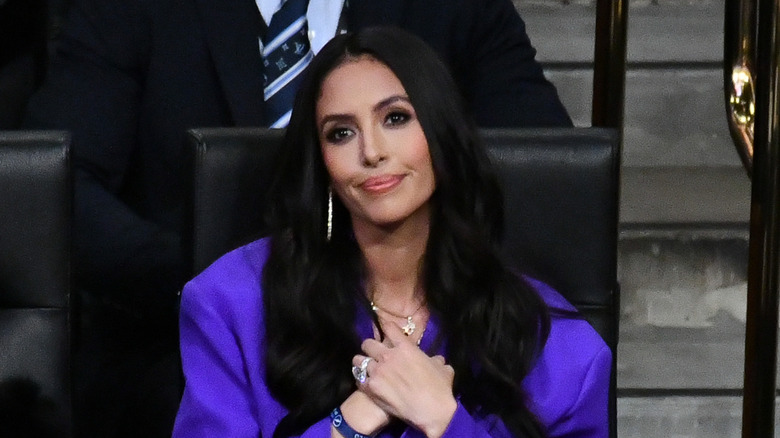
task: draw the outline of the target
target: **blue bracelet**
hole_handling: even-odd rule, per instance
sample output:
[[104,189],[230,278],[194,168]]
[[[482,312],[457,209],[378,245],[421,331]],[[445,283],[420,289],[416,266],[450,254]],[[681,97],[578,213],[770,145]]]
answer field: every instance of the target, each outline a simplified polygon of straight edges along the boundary
[[332,420],[332,424],[341,435],[345,438],[371,438],[370,436],[362,434],[356,431],[349,426],[345,420],[341,412],[340,407],[337,407],[331,412],[330,416]]

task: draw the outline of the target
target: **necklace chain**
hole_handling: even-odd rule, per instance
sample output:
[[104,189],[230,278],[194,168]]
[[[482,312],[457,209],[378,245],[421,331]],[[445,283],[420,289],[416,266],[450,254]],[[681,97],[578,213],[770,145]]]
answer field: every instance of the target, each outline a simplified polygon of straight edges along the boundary
[[373,299],[370,303],[372,310],[376,311],[379,310],[392,316],[403,319],[408,319],[414,316],[421,309],[424,304],[423,300],[416,309],[412,313],[408,315],[404,315],[393,312],[389,310],[376,305]]
[[[373,300],[373,293],[372,295],[372,299],[370,302],[371,309],[376,313],[377,311],[381,311],[390,315],[394,317],[406,320],[406,324],[401,327],[405,336],[410,336],[414,333],[416,328],[416,324],[414,323],[413,318],[417,313],[423,306],[426,301],[422,300],[418,307],[410,314],[405,316],[391,311],[383,308],[375,304]],[[418,343],[419,346],[419,340]]]

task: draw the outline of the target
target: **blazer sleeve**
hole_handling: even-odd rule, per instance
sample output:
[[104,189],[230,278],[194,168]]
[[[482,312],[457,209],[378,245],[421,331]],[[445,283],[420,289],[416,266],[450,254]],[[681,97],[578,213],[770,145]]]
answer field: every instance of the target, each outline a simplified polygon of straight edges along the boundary
[[110,293],[109,298],[138,312],[172,310],[176,303],[176,294],[184,282],[184,264],[179,235],[141,216],[119,198],[136,150],[141,99],[152,30],[145,1],[103,0],[77,0],[70,8],[67,23],[56,43],[56,50],[47,79],[28,105],[24,126],[30,129],[63,129],[71,132],[73,141],[74,193],[74,273],[79,285],[94,291]]
[[[185,285],[182,295],[180,315],[180,340],[182,364],[185,380],[185,388],[174,426],[173,437],[192,438],[230,437],[234,438],[266,436],[270,438],[277,424],[287,414],[287,410],[273,399],[265,383],[263,310],[260,278],[267,248],[267,241],[261,240],[236,250],[221,258],[197,277]],[[331,425],[330,418],[326,416],[302,433],[301,438],[330,437]]]
[[[185,388],[175,423],[173,437],[248,437],[257,438],[260,433],[260,426],[255,416],[254,401],[247,373],[240,331],[234,326],[231,306],[218,297],[226,297],[222,283],[225,276],[216,278],[200,276],[186,285],[183,291],[180,314],[180,340],[182,364],[185,380]],[[247,324],[260,324],[262,321],[246,321]]]
[[[496,420],[492,421],[481,421],[471,416],[465,408],[459,402],[454,415],[447,428],[441,438],[516,438],[508,430],[501,421]],[[426,438],[425,434],[418,430],[409,426],[402,435],[402,438]]]
[[578,398],[573,404],[567,416],[563,417],[560,423],[555,425],[556,430],[561,432],[550,436],[559,437],[586,437],[599,438],[609,436],[609,386],[612,364],[612,354],[610,349],[605,345],[593,358],[592,362],[585,372]]
[[468,9],[472,9],[468,24],[460,30],[467,39],[462,56],[455,68],[461,70],[463,91],[471,105],[478,125],[486,127],[571,126],[572,122],[554,87],[545,77],[541,66],[535,59],[536,53],[526,32],[525,24],[510,0],[489,0],[485,1],[471,1]]

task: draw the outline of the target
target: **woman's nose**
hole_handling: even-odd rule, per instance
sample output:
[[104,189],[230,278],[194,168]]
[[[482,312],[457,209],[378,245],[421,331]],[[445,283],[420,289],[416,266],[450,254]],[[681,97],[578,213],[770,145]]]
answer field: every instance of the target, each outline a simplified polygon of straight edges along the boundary
[[363,136],[363,143],[361,149],[363,164],[370,167],[374,167],[386,159],[386,150],[383,137],[379,133],[373,132],[365,132]]

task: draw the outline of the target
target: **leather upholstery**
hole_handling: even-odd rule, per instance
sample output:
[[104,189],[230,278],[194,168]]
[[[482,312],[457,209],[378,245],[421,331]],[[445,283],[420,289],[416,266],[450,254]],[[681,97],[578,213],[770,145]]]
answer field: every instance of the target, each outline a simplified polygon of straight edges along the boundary
[[[610,402],[611,436],[616,436],[616,357],[618,337],[619,291],[617,280],[617,237],[619,197],[619,136],[616,130],[601,128],[548,128],[544,129],[482,130],[483,139],[502,180],[505,196],[505,224],[504,251],[520,270],[552,285],[573,303],[601,335],[614,352]],[[191,209],[192,263],[194,272],[198,273],[225,252],[264,235],[262,217],[266,191],[271,181],[275,156],[282,140],[283,131],[260,128],[215,128],[191,130],[189,134],[193,156]]]
[[[47,417],[36,419],[56,428],[56,436],[69,436],[71,383],[69,326],[71,182],[69,162],[70,137],[64,132],[0,132],[0,261],[0,399],[10,391],[33,388],[39,392],[30,409],[39,409],[35,414]],[[0,410],[8,408],[0,402]]]
[[260,128],[210,128],[189,131],[190,150],[193,154],[192,177],[192,197],[188,202],[191,212],[191,252],[193,273],[197,274],[222,255],[230,250],[263,236],[264,230],[263,219],[266,190],[273,178],[274,163],[283,137],[283,130]]
[[498,130],[483,131],[484,141],[502,178],[505,197],[505,226],[504,249],[509,258],[516,261],[521,271],[547,282],[558,290],[583,313],[614,351],[617,344],[618,289],[617,284],[617,245],[619,170],[618,137],[616,131],[597,128],[570,128],[572,129]]

